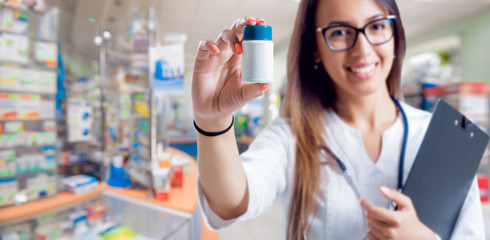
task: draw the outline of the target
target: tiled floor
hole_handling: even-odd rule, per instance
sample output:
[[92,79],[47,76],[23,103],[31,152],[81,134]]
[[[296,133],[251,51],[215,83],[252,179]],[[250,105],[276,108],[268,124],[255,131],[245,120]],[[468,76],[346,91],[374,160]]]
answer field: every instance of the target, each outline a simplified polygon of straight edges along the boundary
[[277,240],[281,240],[283,236],[282,230],[283,228],[283,222],[282,203],[278,200],[276,200],[271,208],[266,212],[260,216],[256,218],[234,224],[228,228],[219,232],[221,240],[245,240],[258,239]]

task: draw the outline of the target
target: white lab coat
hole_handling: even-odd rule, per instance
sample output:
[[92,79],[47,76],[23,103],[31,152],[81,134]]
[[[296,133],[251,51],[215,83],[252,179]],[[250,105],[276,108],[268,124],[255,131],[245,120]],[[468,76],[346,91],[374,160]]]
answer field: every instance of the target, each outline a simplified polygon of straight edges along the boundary
[[[269,209],[277,197],[283,202],[284,218],[283,236],[285,236],[288,219],[288,215],[293,183],[293,172],[295,157],[295,140],[286,119],[278,118],[273,121],[256,139],[241,156],[248,182],[249,198],[247,211],[237,219],[223,220],[211,210],[198,183],[199,204],[203,212],[205,222],[211,229],[218,230],[225,228],[235,222],[256,217]],[[393,125],[382,134],[382,149],[378,160],[375,164],[369,157],[364,147],[361,133],[344,122],[332,111],[326,111],[326,141],[331,150],[343,161],[351,175],[362,197],[379,206],[388,206],[388,200],[381,195],[378,188],[383,185],[396,190],[397,184],[399,156],[401,150],[404,127],[401,113]],[[337,164],[330,158],[323,157],[327,163],[321,169],[322,173],[321,196],[317,198],[318,211],[311,219],[312,226],[309,235],[309,239],[364,239],[368,231],[367,222],[353,190],[347,182]],[[484,239],[483,217],[477,184],[475,179],[468,194],[451,239]],[[409,121],[409,133],[406,152],[404,171],[404,182],[407,177],[428,126],[431,114],[401,103]]]

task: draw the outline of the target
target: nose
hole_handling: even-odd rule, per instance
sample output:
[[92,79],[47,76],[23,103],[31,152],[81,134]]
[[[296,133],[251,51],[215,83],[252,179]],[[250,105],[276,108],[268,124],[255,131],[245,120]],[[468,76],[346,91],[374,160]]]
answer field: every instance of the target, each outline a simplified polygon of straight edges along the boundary
[[373,47],[369,42],[367,39],[367,38],[364,33],[359,33],[357,37],[357,39],[354,45],[350,50],[351,54],[355,57],[362,57],[369,56],[373,51]]

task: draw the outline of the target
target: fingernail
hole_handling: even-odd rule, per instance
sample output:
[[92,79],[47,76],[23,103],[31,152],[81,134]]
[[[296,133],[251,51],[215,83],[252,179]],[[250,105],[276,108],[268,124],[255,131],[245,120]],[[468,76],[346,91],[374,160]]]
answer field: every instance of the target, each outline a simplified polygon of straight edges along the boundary
[[391,195],[390,192],[391,191],[387,188],[382,186],[381,188],[380,186],[380,189],[383,193],[387,195]]
[[213,52],[217,54],[217,53],[221,53],[220,52],[219,48],[215,45],[212,45],[211,47]]
[[261,90],[261,94],[265,93],[268,89],[269,88],[269,84],[267,84],[266,87],[265,87]]
[[257,21],[257,23],[265,23],[265,20],[261,18],[258,18]]
[[235,43],[234,48],[235,46],[235,51],[239,54],[240,54],[242,53],[242,49],[239,43]]
[[251,22],[255,22],[257,20],[253,19],[255,18],[249,17],[246,19]]

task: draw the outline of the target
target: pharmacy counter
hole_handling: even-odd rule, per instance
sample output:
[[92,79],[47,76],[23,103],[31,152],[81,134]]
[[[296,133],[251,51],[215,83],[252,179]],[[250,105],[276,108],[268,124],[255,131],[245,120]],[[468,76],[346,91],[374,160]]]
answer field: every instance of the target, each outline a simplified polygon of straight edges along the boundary
[[0,226],[8,224],[8,225],[13,224],[38,217],[38,216],[48,214],[54,211],[61,211],[75,206],[88,200],[101,196],[103,188],[99,186],[97,190],[77,195],[71,194],[73,193],[63,192],[58,194],[54,197],[43,199],[16,206],[9,207],[0,209]]
[[198,174],[196,161],[182,151],[175,149],[171,149],[172,155],[178,155],[191,158],[190,164],[191,166],[189,173],[183,175],[183,188],[172,188],[169,195],[169,199],[165,201],[153,199],[148,199],[148,190],[141,190],[117,188],[106,186],[100,186],[94,191],[78,195],[65,192],[58,194],[57,196],[17,206],[9,207],[0,209],[0,226],[5,225],[10,225],[35,218],[43,215],[68,209],[95,198],[102,198],[108,208],[108,213],[111,217],[119,222],[133,226],[135,230],[149,236],[154,235],[162,236],[162,230],[166,233],[171,232],[172,236],[164,236],[170,239],[219,239],[218,234],[207,229],[202,223],[197,206],[197,182]]
[[193,157],[197,157],[197,136],[181,136],[183,137],[175,138],[170,138],[169,141],[169,146],[176,149],[180,150],[188,154]]
[[[145,206],[156,207],[170,211],[183,216],[189,216],[193,214],[196,209],[198,203],[197,200],[197,185],[198,173],[196,160],[192,159],[190,162],[191,165],[190,172],[184,175],[183,180],[183,188],[172,188],[169,195],[170,196],[168,200],[164,201],[153,199],[148,199],[148,190],[140,190],[120,188],[116,188],[108,186],[104,187],[104,194],[122,198],[131,199],[131,201],[138,201]],[[192,158],[189,155],[177,149],[171,148],[170,151],[174,157],[176,155]]]

